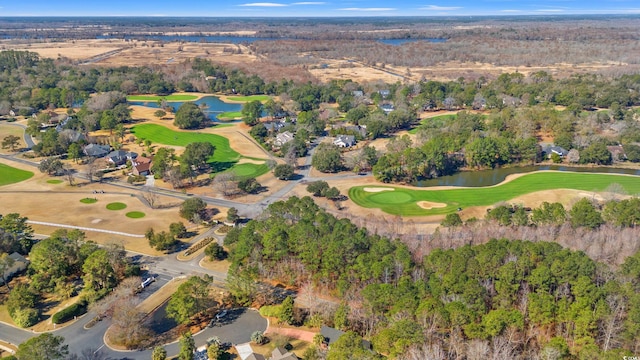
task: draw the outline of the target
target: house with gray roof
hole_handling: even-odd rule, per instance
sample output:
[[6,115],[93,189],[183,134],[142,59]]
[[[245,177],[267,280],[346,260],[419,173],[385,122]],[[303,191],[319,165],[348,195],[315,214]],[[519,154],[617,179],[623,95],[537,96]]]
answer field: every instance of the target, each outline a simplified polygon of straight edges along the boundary
[[334,141],[333,140],[333,144],[340,147],[347,148],[354,146],[356,142],[355,136],[351,135],[338,135]]
[[274,145],[280,147],[294,139],[294,135],[290,132],[289,131],[285,131],[283,132],[278,134],[275,139],[274,141]]
[[85,146],[83,150],[84,154],[88,156],[96,158],[101,158],[107,156],[108,153],[109,155],[110,147],[107,145],[90,144],[86,146]]
[[12,266],[5,270],[2,277],[0,277],[0,285],[4,285],[6,280],[7,282],[15,275],[23,271],[25,271],[30,261],[28,260],[16,252],[15,252],[7,256],[13,260]]

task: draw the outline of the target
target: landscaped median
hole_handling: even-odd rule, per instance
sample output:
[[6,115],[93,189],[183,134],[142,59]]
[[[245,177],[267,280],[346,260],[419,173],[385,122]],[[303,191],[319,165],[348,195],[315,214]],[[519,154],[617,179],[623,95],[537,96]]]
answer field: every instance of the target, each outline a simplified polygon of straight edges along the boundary
[[457,208],[465,208],[475,206],[488,206],[503,201],[507,201],[519,196],[538,191],[561,189],[578,190],[593,192],[603,191],[612,184],[619,184],[628,194],[635,194],[640,193],[640,177],[627,175],[601,174],[545,171],[541,171],[521,176],[513,180],[504,182],[496,186],[477,188],[443,189],[431,188],[427,189],[384,186],[360,186],[352,187],[349,191],[349,198],[360,206],[367,208],[378,208],[389,214],[407,216],[441,215],[455,212]]

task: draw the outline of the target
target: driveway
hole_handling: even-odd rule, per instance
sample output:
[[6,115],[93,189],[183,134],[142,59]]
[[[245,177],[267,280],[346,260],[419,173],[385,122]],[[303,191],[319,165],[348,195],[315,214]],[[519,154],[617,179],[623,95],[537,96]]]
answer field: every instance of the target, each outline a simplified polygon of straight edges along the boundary
[[205,330],[207,337],[214,336],[218,336],[222,342],[228,342],[235,345],[250,342],[252,333],[256,331],[266,331],[267,327],[267,320],[262,317],[257,311],[244,308],[229,310],[227,316],[211,328]]

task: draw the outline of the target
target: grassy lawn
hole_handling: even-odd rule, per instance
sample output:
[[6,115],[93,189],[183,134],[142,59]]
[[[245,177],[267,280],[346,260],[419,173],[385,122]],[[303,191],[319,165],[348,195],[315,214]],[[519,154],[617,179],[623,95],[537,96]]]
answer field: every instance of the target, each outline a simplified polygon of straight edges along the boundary
[[442,115],[429,118],[426,118],[421,120],[419,125],[409,131],[410,134],[416,134],[419,128],[423,125],[429,123],[433,123],[435,122],[443,124],[448,122],[456,118],[458,116],[453,114],[449,114],[447,115]]
[[236,165],[228,171],[233,171],[236,175],[238,177],[242,179],[253,178],[259,176],[268,172],[269,170],[266,164],[257,164],[245,163]]
[[257,100],[262,102],[267,101],[271,97],[267,95],[253,95],[251,96],[231,96],[227,97],[228,100],[238,102],[248,102]]
[[216,116],[217,119],[222,121],[227,120],[232,120],[240,118],[242,118],[242,116],[241,111],[234,111],[232,112],[223,112]]
[[59,184],[63,183],[63,180],[55,179],[54,179],[47,180],[47,183],[52,184]]
[[166,145],[179,146],[184,146],[194,142],[208,142],[215,146],[215,151],[209,162],[215,172],[225,171],[231,169],[238,172],[239,176],[255,177],[263,174],[268,171],[267,165],[243,164],[236,164],[242,156],[230,147],[228,139],[219,135],[213,134],[195,132],[179,131],[174,131],[163,126],[154,124],[143,124],[133,127],[131,131],[136,137],[150,140],[154,143]]
[[6,185],[23,181],[30,178],[35,174],[32,172],[23,170],[11,167],[0,163],[0,186]]
[[125,214],[127,217],[135,219],[142,218],[146,216],[146,214],[142,212],[138,211],[133,211]]
[[81,203],[88,204],[92,204],[97,202],[98,200],[94,198],[84,198],[80,200]]
[[181,146],[185,147],[189,144],[195,142],[208,142],[215,146],[214,156],[209,160],[215,162],[236,162],[241,158],[240,154],[235,151],[230,147],[228,139],[219,135],[202,133],[191,131],[174,131],[163,126],[154,124],[143,124],[134,126],[131,131],[136,137],[146,139],[159,144],[175,146]]
[[165,96],[151,95],[132,95],[126,97],[128,101],[156,101],[160,100],[173,101],[190,101],[198,99],[198,96],[194,95],[169,95]]
[[[349,197],[358,205],[367,208],[378,208],[390,214],[406,216],[418,216],[444,214],[455,212],[458,207],[485,206],[512,199],[518,196],[538,191],[558,189],[568,189],[590,191],[602,191],[612,184],[618,183],[630,194],[640,193],[640,179],[634,176],[562,172],[537,172],[520,177],[512,181],[491,187],[438,190],[425,190],[388,187],[394,191],[368,192],[364,190],[365,186],[352,187],[349,191]],[[426,201],[446,204],[446,207],[429,209],[423,209],[417,205],[417,201]]]
[[121,210],[126,208],[127,206],[126,204],[119,202],[114,202],[106,205],[106,208],[109,210]]

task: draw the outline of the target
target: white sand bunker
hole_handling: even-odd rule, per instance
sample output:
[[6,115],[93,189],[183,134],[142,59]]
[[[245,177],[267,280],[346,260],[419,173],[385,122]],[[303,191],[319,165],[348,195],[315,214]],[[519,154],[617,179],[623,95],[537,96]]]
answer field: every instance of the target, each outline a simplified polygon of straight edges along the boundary
[[101,219],[95,219],[91,221],[92,224],[96,224],[101,222],[103,220]]
[[438,208],[442,208],[447,206],[447,205],[443,203],[439,203],[426,201],[420,201],[416,204],[420,207],[427,210],[429,209]]
[[363,190],[366,192],[374,193],[386,191],[394,191],[394,189],[393,188],[375,187],[365,187]]
[[245,163],[260,165],[266,163],[263,161],[250,159],[246,158],[242,158],[236,163],[239,164],[247,164]]

